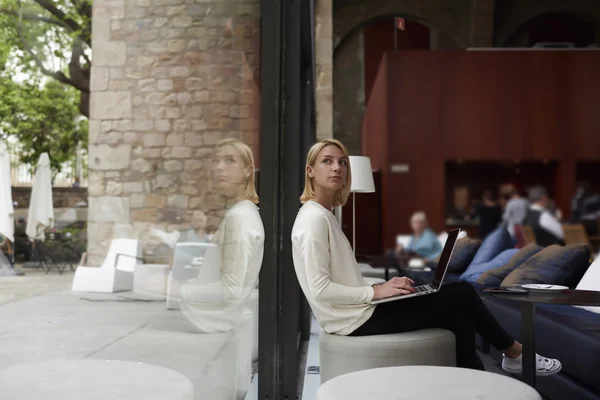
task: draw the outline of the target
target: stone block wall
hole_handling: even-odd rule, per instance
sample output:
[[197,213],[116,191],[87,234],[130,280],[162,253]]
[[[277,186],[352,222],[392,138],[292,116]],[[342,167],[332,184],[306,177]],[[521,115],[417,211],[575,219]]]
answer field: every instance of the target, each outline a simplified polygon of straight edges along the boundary
[[124,225],[144,243],[145,258],[150,262],[168,262],[172,254],[151,232],[152,227],[168,231],[189,229],[194,221],[205,221],[207,233],[217,228],[224,206],[211,194],[209,177],[210,155],[215,144],[223,138],[237,137],[252,147],[258,159],[260,0],[189,1],[185,0],[95,0],[93,4],[93,58],[91,90],[89,153],[89,204],[88,247],[91,263],[97,263],[103,258],[116,230]]

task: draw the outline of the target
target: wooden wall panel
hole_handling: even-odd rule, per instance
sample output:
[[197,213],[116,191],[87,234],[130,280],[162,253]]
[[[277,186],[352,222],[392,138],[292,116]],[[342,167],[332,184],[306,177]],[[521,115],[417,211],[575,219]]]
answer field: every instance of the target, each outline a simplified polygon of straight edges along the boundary
[[390,65],[388,70],[389,84],[389,116],[390,120],[389,143],[389,163],[397,163],[420,159],[425,153],[432,157],[441,157],[442,126],[440,118],[441,96],[441,81],[442,71],[440,54],[436,52],[410,51],[387,52]]
[[526,101],[522,106],[528,110],[529,120],[528,133],[522,137],[525,149],[525,154],[524,158],[533,160],[558,159],[562,156],[565,150],[563,146],[562,139],[564,133],[566,116],[564,82],[566,75],[564,68],[564,57],[569,54],[565,52],[529,52],[521,57],[529,61],[521,67],[526,69],[527,77],[520,90],[516,92],[514,96],[522,96]]
[[[383,254],[382,227],[382,215],[381,211],[382,203],[381,180],[381,175],[380,171],[374,171],[375,193],[356,193],[356,255],[358,259],[364,258],[366,256]],[[347,203],[343,208],[342,215],[342,228],[348,240],[352,243],[352,238],[353,196],[351,193]]]
[[444,59],[444,70],[441,111],[442,115],[444,155],[449,159],[480,159],[488,156],[497,146],[497,125],[491,122],[496,121],[498,92],[498,84],[493,73],[493,64],[484,57],[482,53],[476,52],[451,52]]
[[574,146],[574,152],[575,158],[586,160],[600,160],[600,52],[583,51],[573,53],[569,58],[569,72],[567,78],[568,97],[567,112],[568,119],[566,137]]
[[373,86],[373,96],[366,108],[361,131],[361,144],[362,154],[371,158],[372,168],[383,170],[387,168],[389,131],[389,126],[388,109],[390,101],[389,85],[388,78],[388,67],[387,54],[383,59]]
[[[409,216],[419,208],[427,213],[435,230],[443,229],[445,188],[444,164],[446,160],[497,161],[558,161],[556,172],[550,188],[563,212],[567,212],[569,200],[575,189],[576,164],[578,160],[600,160],[600,113],[596,111],[600,102],[600,52],[509,51],[487,52],[429,52],[403,51],[386,54],[371,95],[363,129],[363,154],[371,156],[374,166],[382,170],[382,232],[384,247],[393,247],[395,235],[409,232]],[[408,164],[409,172],[392,174],[391,168],[394,164]]]

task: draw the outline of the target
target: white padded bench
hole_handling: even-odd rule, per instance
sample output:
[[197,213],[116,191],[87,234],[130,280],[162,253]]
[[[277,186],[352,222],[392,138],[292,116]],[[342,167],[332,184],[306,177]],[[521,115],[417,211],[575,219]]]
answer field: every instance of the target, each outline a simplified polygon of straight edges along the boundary
[[428,400],[507,400],[542,400],[541,396],[531,387],[513,378],[498,374],[487,372],[462,368],[427,366],[405,366],[395,367],[379,368],[355,372],[337,377],[323,384],[318,391],[317,400],[362,400],[366,399],[389,400],[407,400],[411,399]]
[[403,333],[355,337],[329,334],[321,330],[319,341],[319,350],[321,381],[323,383],[338,376],[352,372],[375,368],[395,366],[414,365],[456,366],[456,359],[455,338],[452,332],[441,329],[425,329]]

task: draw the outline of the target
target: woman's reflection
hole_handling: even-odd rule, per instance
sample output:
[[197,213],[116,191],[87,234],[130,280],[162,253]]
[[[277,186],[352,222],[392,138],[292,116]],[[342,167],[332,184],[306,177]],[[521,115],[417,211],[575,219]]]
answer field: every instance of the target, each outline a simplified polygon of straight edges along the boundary
[[197,277],[181,287],[181,309],[184,316],[203,332],[221,332],[231,330],[239,321],[247,300],[256,286],[263,256],[264,230],[257,206],[258,198],[255,188],[254,169],[254,158],[250,148],[237,139],[226,139],[217,144],[212,157],[211,177],[215,190],[224,198],[227,210],[206,252]]

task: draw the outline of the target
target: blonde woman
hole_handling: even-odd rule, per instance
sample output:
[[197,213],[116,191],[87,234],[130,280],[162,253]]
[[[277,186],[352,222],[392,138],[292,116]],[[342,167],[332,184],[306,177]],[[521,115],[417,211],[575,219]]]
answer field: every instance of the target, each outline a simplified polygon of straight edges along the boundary
[[[445,285],[440,292],[431,295],[415,297],[406,300],[372,305],[372,300],[414,292],[413,281],[406,277],[396,277],[383,284],[371,286],[364,281],[358,267],[350,245],[331,211],[333,207],[345,204],[350,190],[352,176],[348,160],[348,152],[339,141],[329,139],[318,142],[310,150],[307,157],[305,189],[300,200],[303,204],[298,214],[292,231],[293,261],[299,282],[315,316],[324,330],[332,334],[359,336],[405,332],[427,328],[446,328],[456,335],[457,365],[463,368],[484,369],[476,353],[474,333],[478,333],[504,353],[503,367],[507,372],[520,373],[522,369],[521,356],[521,345],[505,332],[487,309],[471,285],[467,283],[456,283]],[[560,371],[561,365],[559,361],[538,356],[537,371],[539,375],[550,375]]]
[[[201,268],[199,277],[194,281],[182,286],[181,291],[182,301],[181,305],[182,313],[203,332],[221,332],[231,330],[239,321],[247,300],[251,294],[257,283],[264,251],[264,229],[257,206],[258,198],[255,188],[254,170],[255,166],[252,151],[248,146],[236,139],[227,139],[217,144],[212,157],[211,177],[215,188],[225,199],[227,210],[223,219],[212,240],[217,246],[218,254],[207,254]],[[210,267],[220,266],[216,278],[210,275]]]

